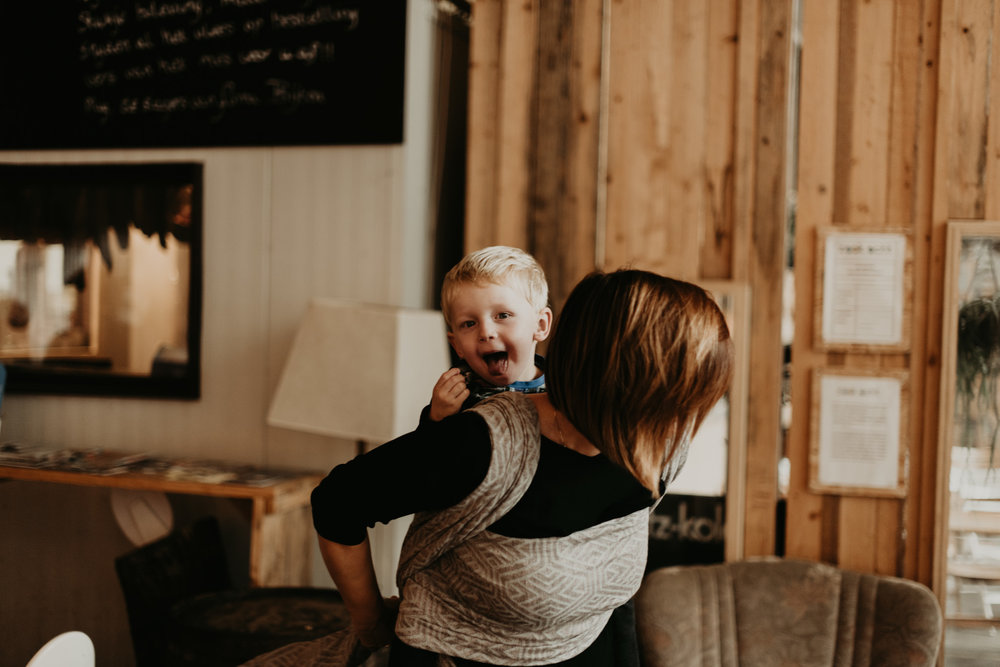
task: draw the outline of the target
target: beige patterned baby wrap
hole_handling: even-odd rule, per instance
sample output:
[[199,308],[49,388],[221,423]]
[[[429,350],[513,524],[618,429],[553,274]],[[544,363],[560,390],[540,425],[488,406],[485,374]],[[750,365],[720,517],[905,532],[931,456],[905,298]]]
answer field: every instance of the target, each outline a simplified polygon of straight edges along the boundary
[[[492,457],[486,477],[467,498],[445,511],[417,513],[404,540],[397,578],[402,600],[395,632],[406,644],[439,653],[439,666],[453,665],[449,655],[500,665],[544,665],[566,660],[582,652],[597,638],[615,608],[629,600],[639,588],[645,567],[649,510],[644,509],[563,537],[522,539],[506,537],[485,530],[520,501],[535,475],[540,449],[539,419],[532,400],[521,393],[507,392],[488,399],[472,408],[486,420],[492,439]],[[358,665],[366,654],[347,631],[312,642],[290,645],[247,663],[256,667]]]
[[571,658],[586,649],[603,629],[613,609],[629,600],[641,584],[646,558],[648,515],[647,508],[563,537],[522,539],[503,536],[484,530],[516,505],[533,479],[540,448],[538,417],[531,399],[511,391],[485,401],[473,408],[486,420],[493,442],[493,456],[485,480],[465,500],[445,511],[417,515],[405,539],[397,580],[403,597],[395,632],[411,646],[494,664],[509,665],[551,664]]

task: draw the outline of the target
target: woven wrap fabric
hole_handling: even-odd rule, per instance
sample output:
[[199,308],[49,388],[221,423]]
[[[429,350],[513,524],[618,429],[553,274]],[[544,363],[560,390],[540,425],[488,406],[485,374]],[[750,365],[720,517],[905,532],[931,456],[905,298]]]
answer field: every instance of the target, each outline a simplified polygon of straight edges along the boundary
[[[528,489],[537,467],[540,444],[539,419],[532,400],[520,393],[508,392],[491,398],[473,408],[485,418],[491,434],[493,451],[487,475],[478,487],[458,505],[440,512],[416,514],[404,541],[397,578],[402,597],[396,628],[397,635],[411,645],[439,653],[438,667],[454,667],[450,654],[502,665],[533,665],[559,662],[582,652],[599,635],[613,609],[628,601],[639,588],[645,567],[649,510],[643,510],[560,538],[518,539],[492,534],[484,530],[511,509]],[[292,644],[255,658],[244,667],[358,667],[370,657],[351,631],[345,630],[317,640]]]
[[310,641],[292,643],[256,657],[246,663],[241,667],[359,667],[371,656],[372,651],[362,646],[352,630],[346,628],[329,635]]
[[[532,400],[517,392],[505,392],[489,398],[471,409],[482,416],[488,427],[492,443],[491,461],[485,477],[476,489],[459,503],[442,511],[415,513],[404,541],[397,571],[397,587],[405,594],[406,580],[432,564],[451,548],[477,535],[512,509],[528,489],[537,468],[540,446],[540,434],[537,411]],[[401,605],[400,616],[404,613]]]
[[522,496],[534,475],[540,447],[538,417],[530,398],[511,391],[492,398],[473,408],[486,420],[492,437],[493,455],[487,476],[475,491],[450,510],[416,516],[404,543],[398,577],[402,600],[395,632],[407,644],[432,651],[500,665],[533,665],[554,663],[569,659],[586,649],[602,631],[613,609],[630,600],[641,583],[646,557],[648,518],[647,508],[563,537],[520,539],[485,532],[485,528],[505,514]]

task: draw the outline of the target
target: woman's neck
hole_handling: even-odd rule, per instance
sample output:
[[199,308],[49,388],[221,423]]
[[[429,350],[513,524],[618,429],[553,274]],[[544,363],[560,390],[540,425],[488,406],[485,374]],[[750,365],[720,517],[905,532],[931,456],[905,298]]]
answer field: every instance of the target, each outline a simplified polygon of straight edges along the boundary
[[530,399],[534,402],[539,415],[540,428],[542,435],[566,448],[586,456],[594,456],[600,453],[600,450],[578,431],[566,417],[566,416],[554,408],[546,393],[528,395]]

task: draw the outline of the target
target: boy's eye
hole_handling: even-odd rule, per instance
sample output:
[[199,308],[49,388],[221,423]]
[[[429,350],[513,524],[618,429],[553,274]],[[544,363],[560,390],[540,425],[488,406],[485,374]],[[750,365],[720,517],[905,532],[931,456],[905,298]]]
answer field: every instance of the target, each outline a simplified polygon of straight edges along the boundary
[[500,319],[506,319],[512,316],[512,314],[508,312],[500,312],[502,313],[498,313],[497,318]]
[[474,321],[470,320],[465,320],[467,321],[462,321],[459,325],[460,328],[470,328],[474,325]]

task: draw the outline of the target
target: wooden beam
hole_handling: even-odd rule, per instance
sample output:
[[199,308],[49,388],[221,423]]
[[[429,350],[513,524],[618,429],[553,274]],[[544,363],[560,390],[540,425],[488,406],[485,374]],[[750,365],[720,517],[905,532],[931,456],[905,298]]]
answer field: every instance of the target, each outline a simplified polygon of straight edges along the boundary
[[755,388],[750,397],[748,431],[747,476],[748,480],[746,550],[747,556],[772,554],[775,548],[778,463],[781,445],[780,413],[783,357],[781,330],[783,311],[783,288],[786,260],[786,173],[788,68],[791,51],[791,1],[760,3],[759,8],[759,66],[756,115],[755,158],[748,177],[753,179],[755,204],[751,221],[749,253],[745,260],[749,265],[748,275],[753,297],[752,316],[750,384]]

